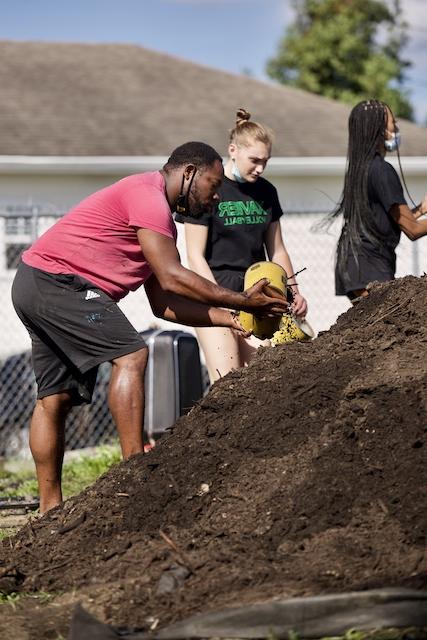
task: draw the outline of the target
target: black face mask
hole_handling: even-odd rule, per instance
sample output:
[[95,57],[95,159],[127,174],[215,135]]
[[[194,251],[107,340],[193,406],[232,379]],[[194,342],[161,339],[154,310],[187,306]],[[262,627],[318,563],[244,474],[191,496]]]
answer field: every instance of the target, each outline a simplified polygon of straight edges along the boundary
[[183,188],[185,179],[185,175],[183,174],[180,191],[180,193],[177,198],[175,208],[176,212],[182,215],[190,215],[189,210],[189,195],[191,188],[197,169],[195,169],[190,180],[189,185],[185,194],[183,192]]

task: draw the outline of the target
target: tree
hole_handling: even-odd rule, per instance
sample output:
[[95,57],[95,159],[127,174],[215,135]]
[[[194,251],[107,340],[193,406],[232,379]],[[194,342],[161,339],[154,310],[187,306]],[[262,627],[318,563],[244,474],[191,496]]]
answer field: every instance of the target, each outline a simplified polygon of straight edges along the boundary
[[297,19],[288,29],[280,43],[277,55],[267,62],[267,75],[282,83],[353,104],[361,99],[374,98],[386,102],[397,116],[413,119],[413,111],[406,92],[402,88],[405,69],[411,64],[401,58],[401,52],[407,41],[407,25],[402,19],[400,0],[371,0],[293,0]]

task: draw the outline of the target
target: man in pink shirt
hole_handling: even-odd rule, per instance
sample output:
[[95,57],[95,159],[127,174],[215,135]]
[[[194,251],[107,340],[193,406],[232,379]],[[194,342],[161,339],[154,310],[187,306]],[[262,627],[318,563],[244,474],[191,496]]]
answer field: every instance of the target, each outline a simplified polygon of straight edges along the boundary
[[226,309],[240,309],[280,315],[286,308],[286,301],[272,296],[265,278],[245,293],[236,293],[215,284],[182,266],[176,247],[176,230],[172,212],[179,211],[182,215],[197,216],[216,203],[223,175],[222,159],[212,147],[200,142],[190,142],[176,148],[161,171],[129,176],[87,197],[45,233],[24,253],[12,287],[12,297],[15,308],[32,339],[33,365],[39,390],[30,428],[30,447],[35,461],[40,494],[40,510],[42,514],[62,502],[61,478],[64,449],[65,419],[72,406],[91,401],[98,365],[107,361],[113,363],[108,395],[108,404],[117,427],[124,459],[143,450],[144,376],[148,355],[146,344],[118,307],[116,302],[143,284],[155,315],[171,321],[194,326],[224,326],[243,331],[234,314]]

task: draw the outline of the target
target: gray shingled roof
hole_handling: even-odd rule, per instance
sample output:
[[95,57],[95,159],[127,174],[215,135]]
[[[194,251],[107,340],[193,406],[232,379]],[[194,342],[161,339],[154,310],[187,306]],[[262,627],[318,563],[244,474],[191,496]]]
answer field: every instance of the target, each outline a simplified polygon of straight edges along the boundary
[[[227,132],[233,124],[236,109],[241,106],[247,108],[254,118],[272,127],[276,135],[273,155],[286,157],[305,156],[341,156],[346,154],[347,121],[349,109],[346,105],[294,89],[220,71],[132,45],[110,44],[76,44],[2,41],[0,45],[0,155],[125,156],[166,155],[175,147],[188,140],[202,140],[214,145],[221,154],[226,152]],[[427,156],[427,130],[405,122],[401,127],[404,140],[403,155]]]

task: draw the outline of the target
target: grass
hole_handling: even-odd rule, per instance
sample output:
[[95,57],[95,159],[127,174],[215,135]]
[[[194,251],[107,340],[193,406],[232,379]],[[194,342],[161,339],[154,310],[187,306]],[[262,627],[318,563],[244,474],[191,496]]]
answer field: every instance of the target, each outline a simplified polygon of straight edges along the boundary
[[90,455],[83,455],[77,459],[70,461],[64,465],[63,474],[63,489],[64,497],[67,498],[78,493],[91,484],[112,466],[121,462],[121,454],[119,444],[115,445],[104,445],[98,448],[94,454]]
[[[95,482],[97,478],[115,464],[121,461],[120,447],[117,443],[110,445],[104,445],[90,452],[83,453],[77,457],[70,458],[64,465],[63,472],[63,494],[65,499],[80,492],[87,487]],[[28,465],[24,465],[21,470],[9,471],[0,468],[0,497],[5,498],[35,498],[39,493],[34,469],[28,469]],[[2,526],[2,520],[0,514],[0,541],[16,533],[16,527]],[[0,512],[6,515],[8,511]]]
[[50,601],[59,594],[53,594],[46,592],[41,591],[34,594],[22,593],[16,592],[6,593],[0,591],[0,604],[9,604],[15,611],[17,601],[27,598],[35,599],[42,604],[46,603]]
[[[63,472],[63,489],[64,499],[76,494],[91,484],[114,464],[121,461],[120,447],[116,444],[111,445],[104,445],[91,453],[82,453],[79,457],[68,460],[64,465]],[[0,473],[0,495],[6,497],[26,497],[38,495],[37,481],[33,470],[26,469],[19,471],[10,472],[3,469]]]

